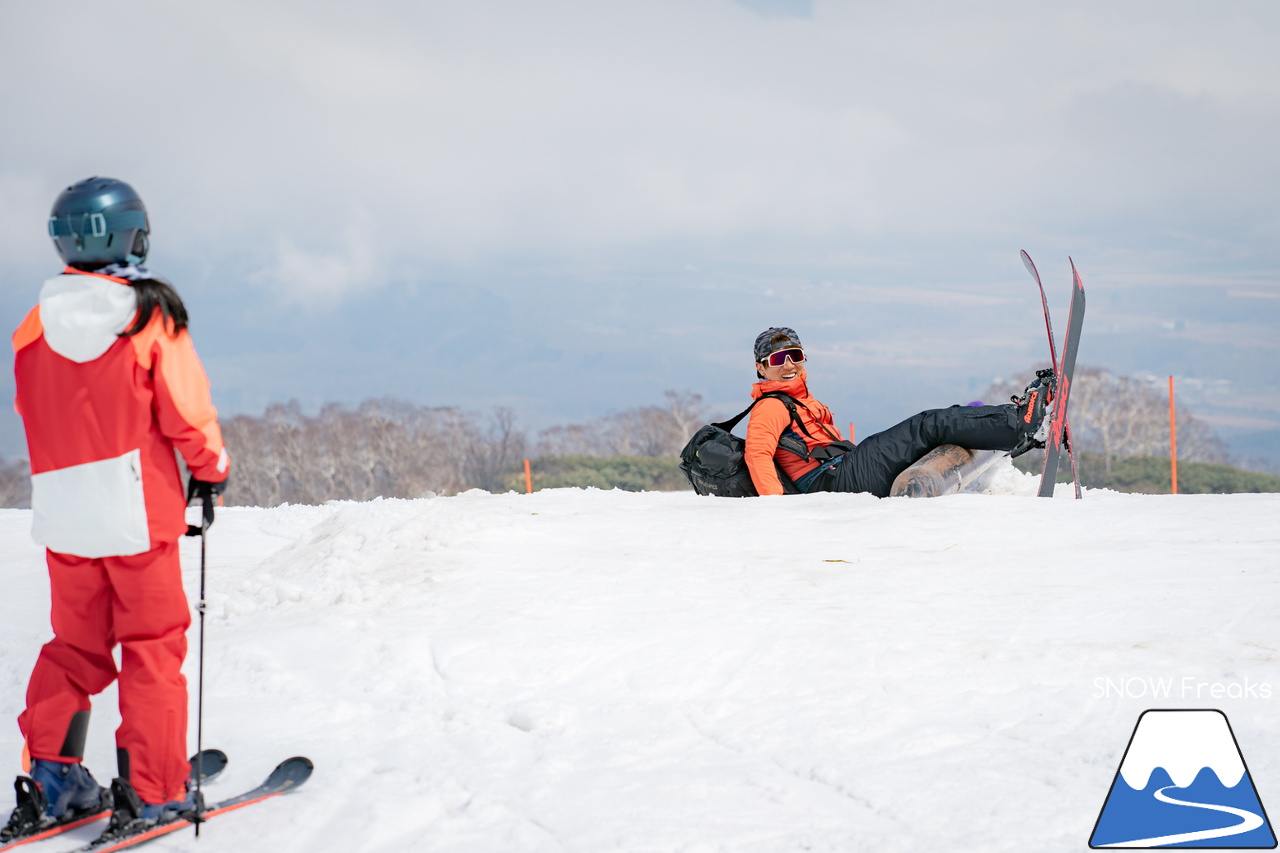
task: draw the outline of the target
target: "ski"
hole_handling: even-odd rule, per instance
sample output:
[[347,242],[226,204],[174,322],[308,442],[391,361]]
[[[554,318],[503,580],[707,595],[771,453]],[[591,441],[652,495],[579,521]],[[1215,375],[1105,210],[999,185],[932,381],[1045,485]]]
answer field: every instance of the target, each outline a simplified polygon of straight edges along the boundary
[[293,757],[279,764],[262,784],[240,795],[207,806],[198,817],[182,818],[145,828],[135,833],[108,839],[99,839],[79,849],[76,853],[111,853],[137,845],[208,820],[214,817],[294,790],[309,778],[313,770],[313,763],[305,757]]
[[[41,830],[6,841],[0,841],[0,851],[8,851],[29,843],[57,836],[77,828],[109,817],[111,813],[109,801],[105,807],[87,813],[83,813],[65,822],[52,825]],[[228,762],[227,754],[217,749],[206,749],[191,758],[193,780],[198,766],[203,767],[202,784],[213,781],[225,768]]]
[[1057,385],[1050,429],[1045,448],[1045,460],[1038,495],[1042,497],[1053,497],[1061,451],[1065,437],[1069,398],[1085,310],[1085,291],[1073,261],[1069,258],[1073,276],[1072,294],[1059,372],[1057,374]]
[[[1034,263],[1029,255],[1025,250],[1021,250],[1021,258],[1025,266],[1037,284],[1040,293],[1045,321],[1052,368],[1055,374],[1058,372],[1058,358],[1049,307],[1043,284]],[[1074,445],[1071,439],[1071,429],[1069,419],[1064,421],[1064,444],[1067,450],[1070,462],[1076,498],[1080,500],[1082,496],[1074,452]]]

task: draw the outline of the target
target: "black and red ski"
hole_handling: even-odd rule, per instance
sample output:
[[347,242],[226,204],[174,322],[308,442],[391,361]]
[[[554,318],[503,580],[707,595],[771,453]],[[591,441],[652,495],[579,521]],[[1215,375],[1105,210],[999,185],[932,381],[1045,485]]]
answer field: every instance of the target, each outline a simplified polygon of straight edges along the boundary
[[[109,798],[104,793],[104,804],[102,808],[81,812],[65,820],[42,828],[33,826],[30,832],[0,841],[0,850],[8,851],[29,843],[57,836],[77,828],[109,817],[112,811]],[[206,749],[191,758],[193,780],[198,765],[202,767],[202,784],[210,782],[218,776],[226,767],[228,759],[223,751],[216,749]],[[22,780],[27,777],[20,777],[14,786],[19,789],[19,800],[23,797],[21,786]]]
[[108,839],[99,839],[79,849],[76,853],[111,853],[129,848],[208,820],[219,815],[290,792],[304,783],[310,776],[313,770],[313,763],[305,757],[293,757],[279,764],[261,785],[240,795],[207,806],[198,817],[184,818],[149,827],[135,833]]
[[1049,433],[1046,440],[1044,465],[1038,495],[1044,497],[1053,497],[1061,453],[1066,435],[1068,404],[1085,311],[1085,291],[1073,261],[1069,258],[1073,276],[1072,292],[1065,339],[1057,373],[1057,385]]
[[[1049,306],[1043,285],[1037,269],[1029,255],[1025,250],[1021,250],[1021,257],[1024,265],[1037,283],[1041,298],[1051,359],[1051,367],[1056,375],[1059,371],[1059,363]],[[1069,418],[1064,421],[1063,433],[1064,437],[1064,444],[1069,456],[1076,499],[1082,498],[1081,489],[1074,451]]]

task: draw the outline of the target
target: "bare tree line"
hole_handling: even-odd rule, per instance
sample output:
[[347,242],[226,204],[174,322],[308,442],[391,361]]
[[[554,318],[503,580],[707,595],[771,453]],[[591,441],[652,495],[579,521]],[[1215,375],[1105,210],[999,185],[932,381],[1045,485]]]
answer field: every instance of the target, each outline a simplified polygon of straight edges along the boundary
[[[221,419],[223,438],[233,457],[232,477],[223,498],[227,505],[275,506],[283,503],[316,504],[335,499],[368,500],[377,497],[417,498],[433,494],[452,494],[472,488],[501,491],[506,477],[528,456],[674,456],[703,421],[701,398],[695,394],[666,392],[666,406],[640,407],[582,424],[549,428],[531,442],[511,409],[499,407],[484,415],[451,407],[425,407],[394,400],[367,400],[353,409],[330,403],[314,415],[305,414],[297,402],[270,405],[261,416],[239,415]],[[30,505],[30,484],[26,460],[0,461],[0,506],[25,507]]]
[[[1148,382],[1131,377],[1117,376],[1100,368],[1079,366],[1076,370],[1070,393],[1069,414],[1075,448],[1081,452],[1095,453],[1103,457],[1105,473],[1109,475],[1114,459],[1135,456],[1168,456],[1170,440],[1168,398]],[[1183,461],[1227,464],[1229,460],[1229,450],[1208,425],[1178,405],[1175,419],[1178,458]],[[1029,375],[1023,379],[1001,382],[990,387],[984,395],[986,400],[1004,400],[1021,393],[1030,379]]]
[[513,410],[497,407],[487,417],[450,407],[423,407],[392,400],[369,400],[352,410],[329,404],[313,417],[303,413],[297,403],[270,406],[261,417],[238,415],[223,421],[223,438],[234,455],[233,477],[224,497],[229,505],[274,506],[285,502],[314,504],[333,499],[368,500],[378,496],[408,498],[455,493],[473,488],[499,492],[507,474],[519,465],[533,445],[533,455],[613,455],[674,456],[701,423],[701,397],[667,391],[667,406],[638,408],[580,425],[545,429],[533,443],[519,426]]
[[334,499],[366,500],[378,497],[414,498],[439,493],[455,493],[469,488],[498,489],[503,472],[524,456],[526,441],[511,410],[497,407],[488,418],[450,407],[422,407],[394,400],[367,400],[351,411],[336,404],[325,405],[315,417],[304,414],[297,403],[269,406],[262,417],[239,415],[223,421],[223,438],[233,454],[233,475],[224,497],[232,505],[274,506],[283,503],[315,504]]
[[541,432],[535,446],[535,456],[613,456],[617,455],[655,457],[676,456],[692,436],[706,421],[706,410],[700,394],[667,390],[664,394],[667,405],[641,407],[602,417],[584,424],[552,427]]
[[[351,409],[331,403],[314,415],[305,414],[297,403],[270,405],[261,416],[238,415],[222,420],[224,438],[233,455],[233,475],[224,499],[230,505],[274,506],[283,503],[315,504],[334,499],[366,500],[378,497],[416,498],[432,494],[451,494],[473,488],[498,491],[525,457],[608,456],[674,457],[708,416],[700,394],[665,391],[663,404],[634,408],[578,424],[550,427],[530,439],[512,410],[498,407],[485,415],[452,407],[425,407],[394,400],[368,400]],[[1077,450],[1102,455],[1108,475],[1115,458],[1169,453],[1168,399],[1148,383],[1095,368],[1079,367],[1072,390],[1071,417]],[[1177,417],[1178,458],[1187,461],[1226,463],[1228,450],[1207,424],[1180,408]],[[26,460],[0,460],[0,506],[29,507],[30,487]],[[983,396],[993,402],[1021,392],[1030,378],[994,384]]]

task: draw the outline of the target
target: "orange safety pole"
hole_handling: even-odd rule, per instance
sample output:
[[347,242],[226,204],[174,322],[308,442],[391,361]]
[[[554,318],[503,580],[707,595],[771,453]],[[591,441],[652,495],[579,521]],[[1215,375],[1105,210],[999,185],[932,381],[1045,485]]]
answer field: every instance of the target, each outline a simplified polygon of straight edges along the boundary
[[529,495],[533,492],[531,474],[530,461],[527,457],[524,461],[524,470],[526,482],[526,490]]
[[848,441],[856,443],[854,436],[855,435],[854,428],[854,423],[850,422],[849,426]]
[[1170,449],[1172,494],[1178,494],[1178,489],[1176,453],[1176,427],[1174,393],[1174,378],[1171,374],[1169,378],[1170,433]]

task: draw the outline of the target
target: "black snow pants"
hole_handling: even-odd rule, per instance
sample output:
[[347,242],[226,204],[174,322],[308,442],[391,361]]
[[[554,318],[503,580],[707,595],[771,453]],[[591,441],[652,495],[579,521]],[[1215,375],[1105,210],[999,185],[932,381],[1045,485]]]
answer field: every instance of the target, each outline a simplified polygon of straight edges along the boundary
[[993,406],[955,406],[921,412],[888,429],[865,438],[828,471],[819,475],[808,491],[867,492],[886,498],[897,475],[937,446],[953,444],[972,450],[1010,450],[1017,444],[1021,435],[1014,404]]

